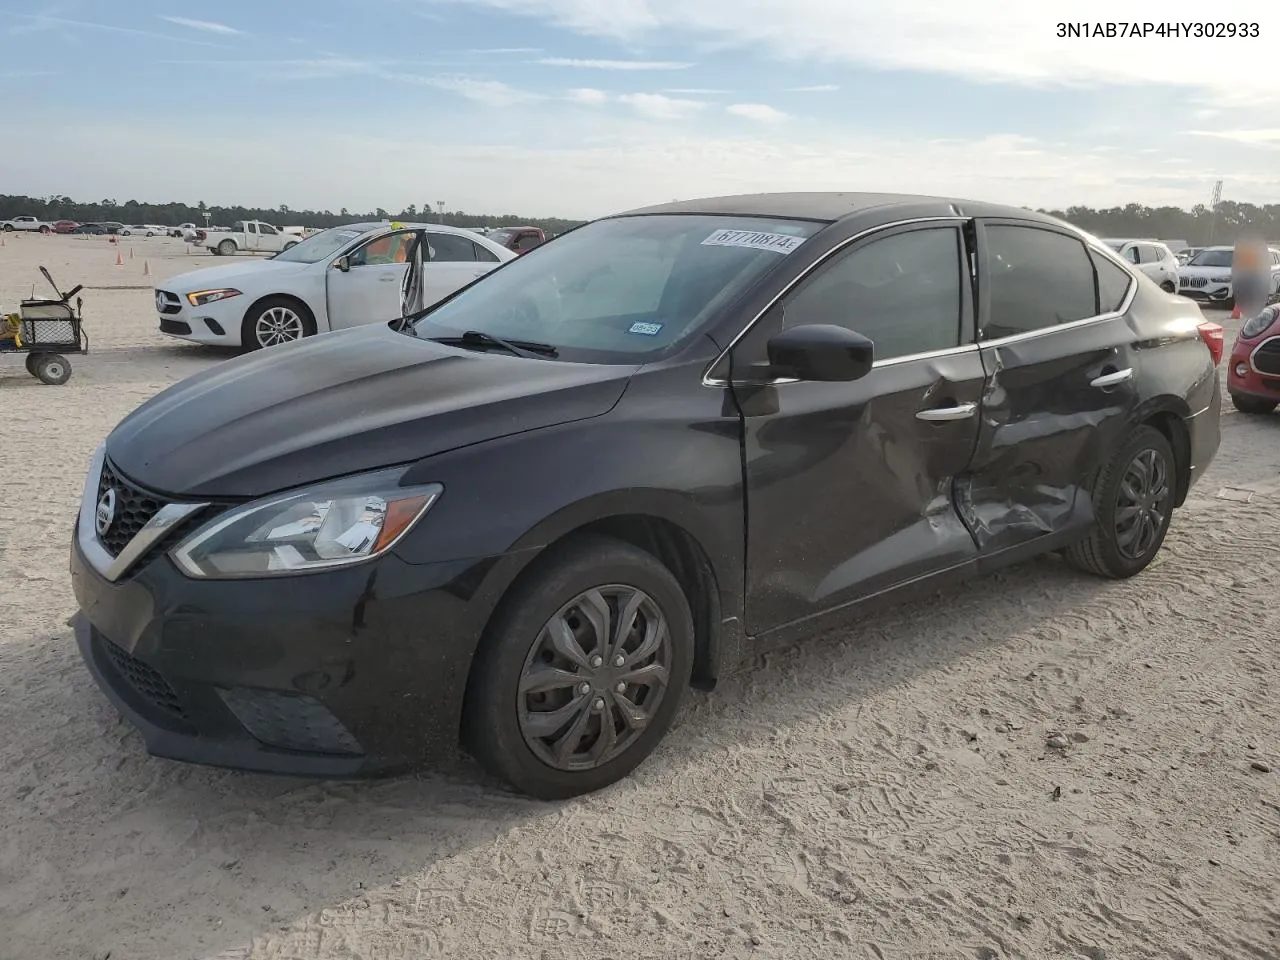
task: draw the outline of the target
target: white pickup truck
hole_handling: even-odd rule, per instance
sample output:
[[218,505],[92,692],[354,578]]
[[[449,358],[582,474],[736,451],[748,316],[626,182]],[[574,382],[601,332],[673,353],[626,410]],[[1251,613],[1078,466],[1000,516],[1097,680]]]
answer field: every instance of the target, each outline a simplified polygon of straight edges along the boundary
[[202,244],[215,255],[231,256],[241,252],[265,252],[276,253],[290,248],[299,242],[301,238],[284,232],[277,227],[261,221],[242,221],[233,223],[230,231],[208,231]]
[[4,232],[25,231],[34,231],[46,234],[53,232],[53,224],[43,221],[31,216],[20,216],[9,220],[0,221],[0,227]]

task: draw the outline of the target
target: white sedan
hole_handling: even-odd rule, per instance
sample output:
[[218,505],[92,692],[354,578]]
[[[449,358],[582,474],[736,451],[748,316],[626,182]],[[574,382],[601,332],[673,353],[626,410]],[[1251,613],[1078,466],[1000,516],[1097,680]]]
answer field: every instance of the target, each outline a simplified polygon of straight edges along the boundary
[[381,222],[348,225],[321,231],[271,258],[197,270],[165,281],[153,291],[162,333],[198,343],[255,349],[295,340],[323,332],[372,323],[387,322],[437,302],[516,256],[513,251],[464,229],[435,225]]

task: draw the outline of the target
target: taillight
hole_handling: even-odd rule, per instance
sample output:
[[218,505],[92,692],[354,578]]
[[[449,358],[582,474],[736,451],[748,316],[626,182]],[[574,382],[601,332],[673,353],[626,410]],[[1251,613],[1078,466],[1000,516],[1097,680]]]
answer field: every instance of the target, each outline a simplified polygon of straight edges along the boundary
[[1215,367],[1220,363],[1224,352],[1224,333],[1222,325],[1209,321],[1205,321],[1198,325],[1197,329],[1201,338],[1210,351]]

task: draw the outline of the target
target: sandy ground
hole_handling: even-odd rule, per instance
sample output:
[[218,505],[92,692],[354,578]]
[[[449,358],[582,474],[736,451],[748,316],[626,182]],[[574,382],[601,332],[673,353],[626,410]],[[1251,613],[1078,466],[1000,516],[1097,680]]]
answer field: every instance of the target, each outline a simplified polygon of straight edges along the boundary
[[[443,773],[371,783],[326,783],[214,771],[151,758],[89,680],[64,622],[74,609],[66,574],[69,528],[91,450],[120,417],[157,390],[222,358],[160,336],[151,304],[150,280],[215,262],[166,239],[125,243],[123,267],[105,241],[17,236],[0,249],[0,304],[12,308],[46,263],[65,286],[82,283],[93,348],[65,387],[45,387],[0,357],[0,624],[0,958],[368,960],[423,958],[775,957],[780,958],[1280,958],[1280,720],[1275,557],[1280,531],[1280,416],[1248,419],[1227,408],[1221,455],[1176,520],[1160,562],[1131,583],[1100,583],[1046,558],[941,595],[931,603],[867,620],[858,630],[764,655],[752,670],[692,702],[659,752],[630,780],[586,799],[551,806],[502,793],[465,762]],[[1052,733],[1068,737],[1067,750],[1046,747]]]

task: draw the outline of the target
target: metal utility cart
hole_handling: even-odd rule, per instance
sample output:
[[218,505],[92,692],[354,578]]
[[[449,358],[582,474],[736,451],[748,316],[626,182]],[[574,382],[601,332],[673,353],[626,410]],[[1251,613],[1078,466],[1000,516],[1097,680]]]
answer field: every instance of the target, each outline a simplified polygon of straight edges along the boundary
[[[48,385],[62,385],[69,380],[72,370],[66,354],[84,354],[88,352],[88,341],[82,330],[81,312],[82,300],[76,296],[83,288],[79,285],[64,293],[59,289],[46,268],[42,266],[40,270],[57,295],[57,299],[28,299],[20,302],[19,313],[0,318],[0,354],[24,353],[27,372]],[[76,297],[74,307],[71,302]]]

